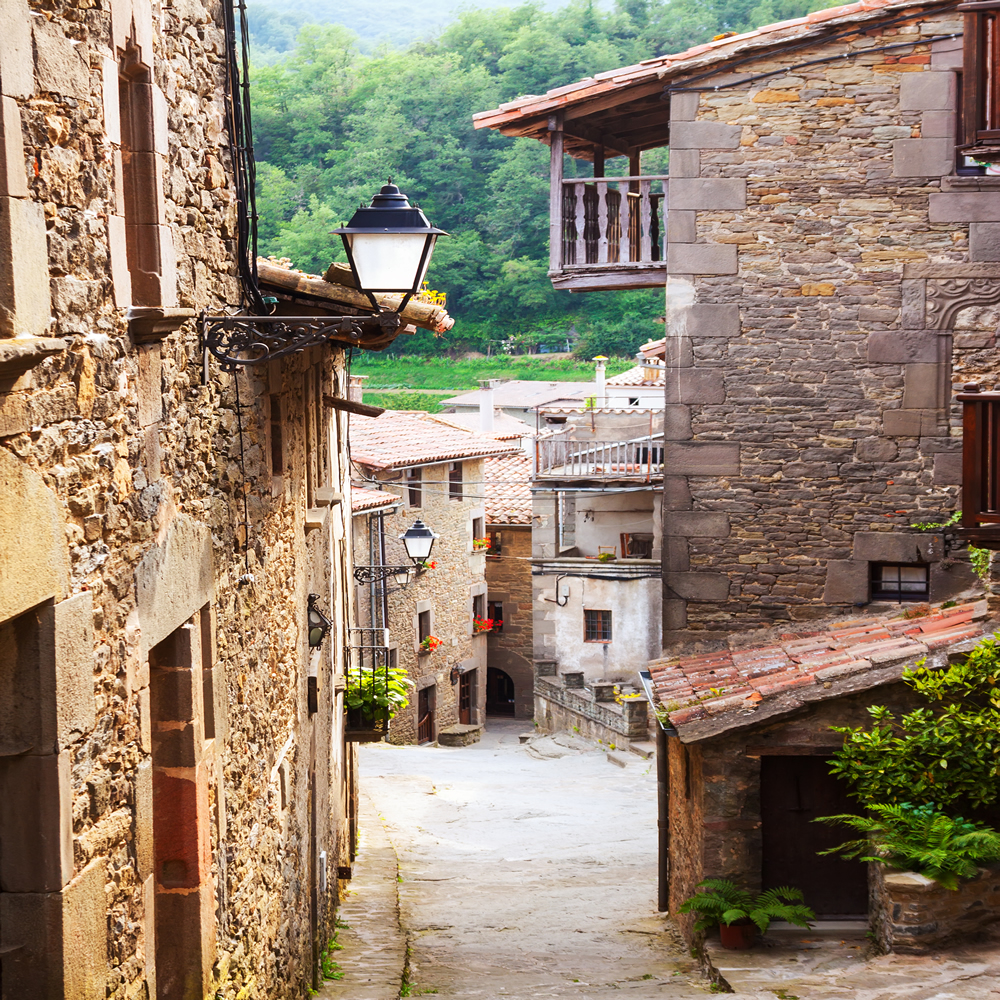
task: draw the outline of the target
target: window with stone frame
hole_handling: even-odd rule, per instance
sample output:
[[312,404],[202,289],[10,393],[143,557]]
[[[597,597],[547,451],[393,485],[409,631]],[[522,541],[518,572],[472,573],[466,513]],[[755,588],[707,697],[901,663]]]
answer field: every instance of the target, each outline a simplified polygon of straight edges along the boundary
[[462,462],[452,462],[449,468],[449,499],[461,501],[463,497],[462,466]]
[[432,635],[431,611],[426,610],[418,613],[418,643]]
[[484,594],[480,594],[472,596],[472,613],[474,621],[477,618],[482,619],[486,619],[486,599]]
[[487,601],[487,617],[493,620],[495,624],[491,630],[495,633],[502,632],[503,628],[504,610],[502,601]]
[[871,563],[871,601],[918,602],[929,600],[929,567],[925,564],[905,564]]
[[584,609],[584,642],[599,642],[604,643],[612,641],[612,612],[608,610],[602,610]]
[[502,532],[495,530],[488,530],[487,535],[490,543],[487,552],[488,556],[502,556]]
[[963,69],[961,83],[959,153],[973,161],[1000,162],[1000,0],[979,0],[962,4],[957,9],[965,13],[963,38]]
[[419,468],[406,469],[406,481],[408,506],[418,508],[422,506],[421,471]]

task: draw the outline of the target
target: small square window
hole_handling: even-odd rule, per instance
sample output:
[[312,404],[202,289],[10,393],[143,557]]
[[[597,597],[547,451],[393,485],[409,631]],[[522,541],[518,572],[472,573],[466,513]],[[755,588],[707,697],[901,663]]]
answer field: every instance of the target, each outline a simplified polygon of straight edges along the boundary
[[877,563],[872,565],[871,597],[873,601],[926,601],[929,596],[929,582],[928,567],[924,565],[904,565]]
[[608,610],[596,610],[584,609],[584,617],[585,633],[584,640],[588,642],[612,642],[612,612]]
[[502,535],[501,531],[491,530],[486,533],[490,543],[486,554],[493,556],[500,556],[502,553]]

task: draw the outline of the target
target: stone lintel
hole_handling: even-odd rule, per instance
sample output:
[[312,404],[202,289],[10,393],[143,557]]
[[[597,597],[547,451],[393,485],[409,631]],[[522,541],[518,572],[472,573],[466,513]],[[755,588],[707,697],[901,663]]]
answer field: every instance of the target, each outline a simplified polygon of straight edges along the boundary
[[180,329],[182,325],[196,316],[195,310],[183,308],[131,306],[128,310],[126,317],[130,335],[136,344],[156,343]]
[[0,339],[0,391],[11,387],[19,377],[48,358],[66,350],[66,342],[58,338],[26,337],[6,340]]
[[912,532],[858,532],[854,534],[853,555],[854,560],[891,563],[915,563],[936,561],[944,558],[944,548],[943,535],[939,533],[910,531]]

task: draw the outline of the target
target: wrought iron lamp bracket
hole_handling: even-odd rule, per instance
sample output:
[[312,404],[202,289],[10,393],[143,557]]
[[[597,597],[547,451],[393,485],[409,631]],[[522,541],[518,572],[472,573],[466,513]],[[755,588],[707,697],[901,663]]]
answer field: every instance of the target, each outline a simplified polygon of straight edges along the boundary
[[240,366],[254,366],[333,341],[350,344],[357,343],[366,332],[389,331],[400,327],[401,321],[398,312],[380,312],[372,315],[350,316],[253,316],[247,315],[213,316],[203,313],[201,317],[203,347],[218,360],[224,371],[234,371]]
[[409,573],[413,571],[413,566],[354,566],[354,578],[359,584],[382,583],[391,578],[404,573]]

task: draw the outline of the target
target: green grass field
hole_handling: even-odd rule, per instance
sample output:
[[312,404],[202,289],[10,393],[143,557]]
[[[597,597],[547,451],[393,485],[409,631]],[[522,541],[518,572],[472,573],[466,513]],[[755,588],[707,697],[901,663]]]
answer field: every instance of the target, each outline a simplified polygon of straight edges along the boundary
[[[366,402],[372,390],[396,389],[413,391],[442,390],[456,393],[478,388],[477,380],[491,378],[551,381],[588,381],[594,378],[594,362],[565,357],[549,359],[544,356],[530,355],[457,360],[441,357],[391,357],[362,355],[354,358],[351,370],[353,374],[369,376],[364,386]],[[607,372],[610,377],[627,370],[635,364],[632,359],[612,358],[607,364]],[[394,408],[416,408],[411,406]]]

